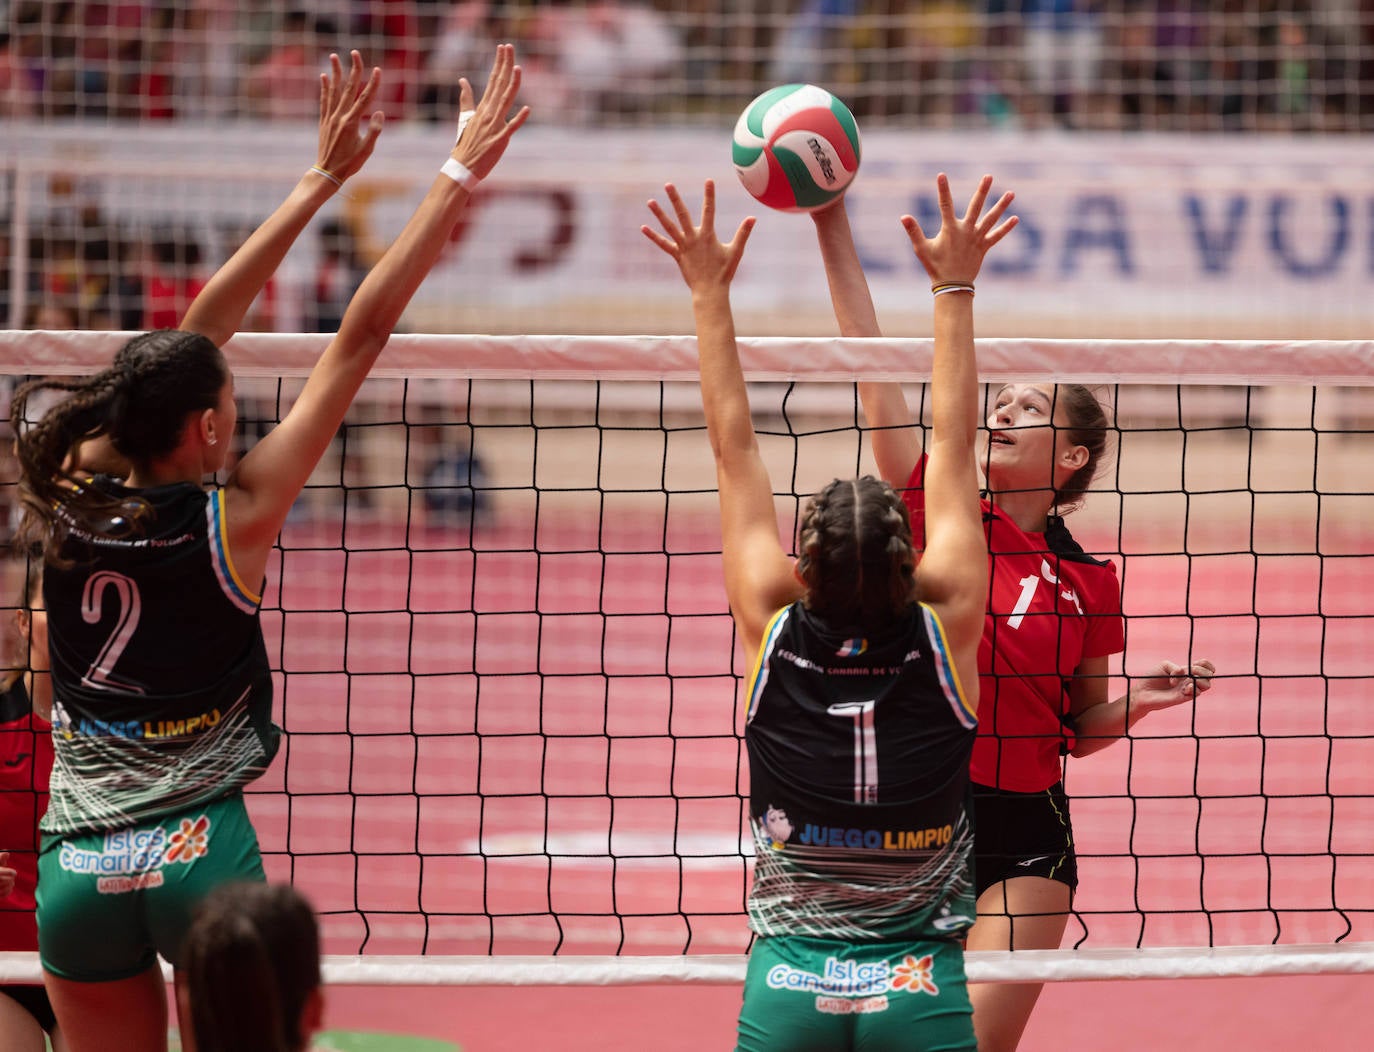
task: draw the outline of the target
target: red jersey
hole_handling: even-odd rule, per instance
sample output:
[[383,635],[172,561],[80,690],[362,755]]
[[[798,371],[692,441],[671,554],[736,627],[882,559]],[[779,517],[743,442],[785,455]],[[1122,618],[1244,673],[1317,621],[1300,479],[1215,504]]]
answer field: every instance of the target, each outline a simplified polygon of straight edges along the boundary
[[38,823],[46,809],[53,756],[51,724],[32,713],[29,697],[21,679],[0,696],[0,850],[9,852],[8,866],[18,871],[14,892],[0,899],[0,951],[36,951],[38,947],[35,896],[39,840]]
[[[1026,533],[984,498],[982,506],[989,551],[990,578],[988,612],[978,654],[980,681],[978,732],[970,765],[973,782],[1016,792],[1040,792],[1062,780],[1062,754],[1073,747],[1068,682],[1085,659],[1105,656],[1125,649],[1119,585],[1114,564],[1087,556],[1058,517],[1050,517],[1045,533]],[[916,465],[903,499],[911,514],[915,544],[924,547],[924,454]]]

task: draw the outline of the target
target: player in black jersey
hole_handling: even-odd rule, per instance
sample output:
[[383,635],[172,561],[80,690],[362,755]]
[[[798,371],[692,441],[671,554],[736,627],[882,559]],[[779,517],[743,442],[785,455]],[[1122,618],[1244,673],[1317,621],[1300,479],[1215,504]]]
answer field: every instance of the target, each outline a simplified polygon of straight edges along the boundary
[[[111,368],[84,381],[38,381],[16,392],[11,419],[23,421],[29,398],[46,389],[70,393],[19,437],[25,539],[41,543],[49,562],[45,578],[54,689],[55,758],[37,893],[40,951],[53,1004],[73,1052],[165,1048],[167,1007],[156,954],[175,963],[192,908],[213,886],[234,879],[264,879],[260,855],[240,790],[270,764],[280,733],[271,723],[271,682],[257,609],[269,553],[289,511],[419,284],[439,257],[476,184],[493,169],[529,110],[511,113],[521,77],[511,45],[501,45],[480,103],[462,80],[459,139],[414,215],[356,292],[340,326],[284,420],[235,464],[224,485],[205,490],[201,480],[222,470],[236,421],[232,375],[219,348],[254,296],[240,294],[265,281],[303,224],[302,209],[287,204],[251,237],[192,305],[183,330],[138,335],[116,353]],[[342,170],[324,169],[325,186],[338,182],[370,151],[379,119],[360,137],[357,120],[377,86],[356,57],[346,82],[337,63],[322,81],[322,108],[339,118],[322,123],[322,138],[341,141]],[[92,435],[106,438],[130,468],[124,481],[72,471],[74,451]]]
[[813,497],[802,519],[795,567],[780,542],[771,483],[757,445],[734,330],[728,291],[754,222],[746,218],[727,245],[714,231],[714,186],[707,181],[700,223],[695,222],[675,187],[666,188],[673,215],[649,202],[663,233],[644,226],[643,233],[676,261],[692,293],[706,422],[717,469],[726,596],[746,654],[758,656],[749,683],[746,729],[756,870],[747,908],[755,932],[738,1031],[738,1049],[813,1052],[853,1049],[975,1050],[959,937],[973,922],[968,763],[976,729],[977,659],[988,577],[974,451],[977,392],[972,315],[973,283],[986,252],[1015,226],[1007,193],[984,213],[992,177],[982,179],[964,215],[956,217],[947,178],[937,179],[942,229],[928,240],[910,215],[902,220],[934,291],[933,440],[927,474],[926,546],[918,570],[906,508],[891,487],[870,477],[835,481]]

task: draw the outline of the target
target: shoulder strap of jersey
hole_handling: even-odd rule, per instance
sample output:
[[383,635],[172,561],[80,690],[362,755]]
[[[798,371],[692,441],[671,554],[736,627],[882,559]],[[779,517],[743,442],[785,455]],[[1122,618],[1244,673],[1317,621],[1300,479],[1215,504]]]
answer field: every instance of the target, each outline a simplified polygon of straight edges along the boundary
[[977,726],[976,712],[969,704],[948,646],[942,623],[934,608],[924,603],[919,603],[926,636],[931,644],[933,661],[942,690],[956,718],[967,730]]
[[779,635],[786,624],[793,607],[787,606],[778,611],[767,624],[747,685],[747,697],[746,722],[752,720],[757,710],[761,696],[768,679],[768,659]]

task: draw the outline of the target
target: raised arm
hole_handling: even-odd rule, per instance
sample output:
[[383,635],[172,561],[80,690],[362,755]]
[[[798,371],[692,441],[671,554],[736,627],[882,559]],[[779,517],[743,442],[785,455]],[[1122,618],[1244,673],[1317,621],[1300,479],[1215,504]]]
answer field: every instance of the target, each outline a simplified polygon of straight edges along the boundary
[[307,171],[280,207],[241,246],[218,271],[192,303],[178,328],[199,333],[220,346],[237,332],[249,308],[312,217],[348,177],[356,173],[372,153],[384,122],[380,111],[372,113],[366,130],[360,136],[358,129],[359,120],[376,93],[381,71],[375,67],[365,79],[359,52],[352,51],[350,70],[345,78],[338,55],[330,55],[330,72],[321,75],[319,146],[316,165]]
[[246,562],[245,552],[261,556],[262,563],[292,504],[339,427],[348,408],[419,285],[439,257],[453,227],[478,182],[493,170],[513,135],[530,114],[526,106],[508,118],[520,84],[521,72],[510,44],[499,45],[482,100],[473,108],[471,87],[465,79],[460,82],[460,133],[451,155],[413,216],[355,293],[336,334],[313,369],[302,392],[283,421],[246,454],[230,478],[227,511],[230,538],[241,572],[254,581],[261,579]]
[[1083,757],[1099,751],[1130,732],[1136,723],[1150,713],[1190,701],[1211,688],[1215,667],[1210,660],[1200,659],[1186,666],[1163,660],[1142,675],[1129,677],[1127,693],[1112,702],[1107,699],[1108,664],[1106,657],[1084,659],[1069,685],[1070,711],[1074,723],[1075,741],[1072,756]]
[[[847,337],[880,337],[881,333],[871,296],[854,241],[842,195],[833,205],[812,213],[828,283],[832,304],[841,335]],[[871,429],[868,436],[880,476],[898,489],[906,488],[920,453],[919,432],[900,385],[896,383],[860,382],[858,388],[867,426]]]
[[949,633],[963,682],[976,682],[976,655],[983,628],[988,576],[986,543],[978,494],[975,445],[979,416],[977,371],[973,330],[973,285],[985,254],[1018,223],[1015,216],[998,223],[1013,199],[1007,192],[983,215],[983,209],[993,177],[983,176],[963,216],[955,218],[948,178],[943,173],[936,179],[942,226],[935,238],[927,239],[913,217],[902,217],[914,250],[931,279],[934,296],[934,355],[932,385],[932,427],[926,475],[926,546],[917,571],[920,596],[937,609]]
[[780,539],[771,482],[759,451],[737,346],[728,290],[754,223],[753,217],[745,218],[728,244],[719,241],[714,230],[715,190],[712,180],[705,183],[701,222],[696,224],[674,185],[664,187],[674,214],[671,218],[655,200],[648,205],[664,232],[660,233],[647,226],[640,228],[648,238],[676,261],[691,292],[696,329],[703,407],[716,469],[721,512],[724,573],[727,596],[747,657],[753,659],[770,616],[803,593]]

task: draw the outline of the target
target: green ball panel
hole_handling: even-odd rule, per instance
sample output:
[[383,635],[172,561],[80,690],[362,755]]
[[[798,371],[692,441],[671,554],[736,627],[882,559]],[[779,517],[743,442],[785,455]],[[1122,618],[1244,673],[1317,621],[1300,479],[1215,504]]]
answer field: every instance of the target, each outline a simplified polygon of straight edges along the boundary
[[758,160],[763,155],[763,148],[759,146],[746,145],[735,141],[732,147],[732,162],[739,167],[748,167]]
[[810,170],[801,156],[790,150],[775,145],[773,153],[784,172],[793,193],[798,208],[807,209],[816,208],[829,202],[837,196],[837,192],[818,186],[814,181]]
[[804,86],[799,84],[789,84],[773,88],[763,93],[750,104],[746,112],[746,123],[749,130],[759,137],[763,137],[763,126],[766,115],[770,108],[778,101],[792,94]]

